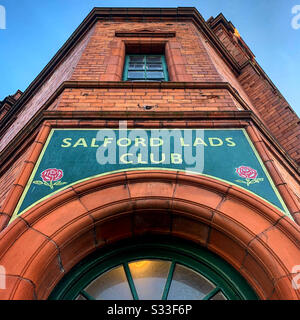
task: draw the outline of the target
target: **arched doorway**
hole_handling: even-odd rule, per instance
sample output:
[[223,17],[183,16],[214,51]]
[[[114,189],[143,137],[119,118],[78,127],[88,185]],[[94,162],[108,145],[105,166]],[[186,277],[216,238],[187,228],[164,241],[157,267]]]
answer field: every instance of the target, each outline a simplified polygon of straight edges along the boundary
[[255,293],[239,273],[221,258],[207,250],[194,244],[174,238],[153,236],[146,238],[138,238],[133,241],[123,241],[103,250],[98,250],[76,265],[60,282],[51,294],[50,299],[61,300],[166,300],[238,300],[243,299],[250,300],[257,299]]
[[175,237],[192,242],[199,247],[204,247],[224,260],[246,280],[260,299],[299,299],[299,292],[293,289],[291,268],[299,262],[299,226],[267,203],[241,189],[208,177],[191,175],[182,172],[146,171],[144,172],[124,172],[108,176],[99,177],[73,186],[34,207],[15,220],[1,235],[0,248],[0,264],[5,266],[8,276],[7,290],[1,294],[1,299],[47,299],[64,276],[81,261],[96,250],[103,249],[126,239],[133,240],[145,235]]

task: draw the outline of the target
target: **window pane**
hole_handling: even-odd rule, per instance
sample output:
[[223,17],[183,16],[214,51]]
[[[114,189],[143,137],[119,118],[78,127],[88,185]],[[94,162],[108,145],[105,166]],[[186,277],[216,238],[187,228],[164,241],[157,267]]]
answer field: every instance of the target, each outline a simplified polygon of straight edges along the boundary
[[80,296],[79,294],[75,300],[87,300],[85,297],[80,294]]
[[221,293],[223,292],[219,292],[209,300],[227,300],[227,298]]
[[124,271],[123,266],[119,266],[108,271],[101,275],[87,286],[85,289],[85,291],[97,300],[132,300],[132,296],[127,279]]
[[146,56],[146,62],[149,63],[161,63],[161,56]]
[[147,71],[146,74],[147,79],[164,79],[164,73],[162,72],[155,72]]
[[129,70],[144,70],[144,64],[136,63],[129,63]]
[[134,63],[139,62],[141,62],[139,63],[144,62],[144,56],[129,56],[130,62],[136,62]]
[[146,67],[147,70],[163,70],[162,65],[163,64],[147,64]]
[[182,265],[176,264],[167,300],[201,300],[208,293],[215,288],[215,285],[213,284],[207,279],[200,274]]
[[130,270],[138,295],[139,299],[148,300],[158,300],[162,298],[163,293],[169,271],[171,263],[170,261],[154,260],[140,260],[135,262],[131,262],[129,265]]
[[[164,70],[164,61],[161,55],[155,56],[157,55],[128,55],[127,65],[125,66],[126,74],[124,74],[124,80],[133,81],[163,81],[167,79],[167,75]],[[146,70],[146,72],[143,71]]]
[[145,74],[144,72],[136,71],[128,71],[128,79],[145,79]]

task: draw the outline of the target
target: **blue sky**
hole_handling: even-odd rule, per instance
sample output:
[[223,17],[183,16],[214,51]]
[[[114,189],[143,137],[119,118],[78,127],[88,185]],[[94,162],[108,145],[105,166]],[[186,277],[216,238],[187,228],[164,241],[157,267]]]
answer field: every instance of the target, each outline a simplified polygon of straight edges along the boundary
[[215,16],[222,12],[226,18],[234,24],[243,38],[255,55],[258,62],[289,103],[296,113],[300,116],[300,29],[292,28],[292,18],[300,23],[300,17],[296,19],[296,14],[292,14],[292,8],[296,5],[300,5],[300,0],[233,0],[163,1],[154,0],[150,1],[114,0],[107,1],[93,0],[0,0],[0,5],[4,6],[6,11],[6,29],[0,29],[0,101],[6,96],[12,94],[18,89],[24,91],[60,48],[91,10],[94,7],[162,7],[196,7],[206,21],[211,16]]

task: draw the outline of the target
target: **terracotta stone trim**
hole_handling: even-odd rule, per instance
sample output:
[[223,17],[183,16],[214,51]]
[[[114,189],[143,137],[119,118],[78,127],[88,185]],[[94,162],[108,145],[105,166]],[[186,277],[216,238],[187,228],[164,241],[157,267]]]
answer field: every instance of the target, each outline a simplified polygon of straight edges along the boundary
[[[6,226],[19,200],[50,131],[53,128],[97,128],[95,127],[115,128],[119,126],[119,119],[128,119],[128,128],[138,127],[158,128],[162,127],[167,128],[179,127],[184,128],[246,128],[250,137],[267,168],[294,219],[300,224],[299,215],[299,207],[296,200],[282,180],[267,154],[259,132],[253,125],[249,125],[249,118],[252,114],[248,111],[210,112],[182,112],[174,113],[172,120],[165,120],[170,118],[170,112],[162,113],[155,112],[147,113],[142,112],[138,113],[132,112],[130,116],[121,112],[104,112],[75,112],[45,111],[42,119],[48,119],[44,124],[33,146],[32,153],[26,161],[23,170],[6,199],[1,210],[3,214],[0,220],[0,230]],[[14,160],[12,157],[10,161],[5,157],[1,159],[4,163],[9,163]],[[13,149],[12,151],[5,153],[10,155],[14,153]],[[175,121],[176,118],[181,119],[187,119]],[[22,144],[22,139],[17,140]],[[146,119],[141,117],[146,115]],[[153,120],[148,120],[150,116]],[[100,118],[104,120],[94,120]]]
[[[54,127],[64,126],[69,127],[82,127],[86,126],[101,127],[118,127],[118,120],[126,119],[129,126],[133,127],[132,123],[140,127],[156,127],[158,128],[162,126],[162,120],[165,120],[163,125],[170,127],[174,127],[178,126],[185,127],[221,127],[245,127],[251,114],[248,112],[234,111],[218,112],[220,111],[197,112],[143,112],[116,112],[112,111],[106,112],[85,112],[47,111],[41,111],[12,141],[0,154],[0,175],[9,166],[15,157],[26,144],[32,143],[34,130],[38,130],[39,127],[45,120]],[[186,119],[182,121],[173,121],[176,119]]]
[[119,40],[113,50],[111,50],[110,54],[106,57],[104,62],[107,66],[105,74],[101,74],[98,80],[103,81],[116,81],[118,82],[122,80],[122,76],[124,63],[125,59],[125,43]]
[[177,81],[180,82],[190,82],[194,81],[192,75],[188,74],[186,70],[186,59],[182,54],[181,50],[179,49],[174,49],[170,44],[170,42],[167,42],[165,48],[165,56],[168,67],[169,77],[171,82]]
[[[234,99],[246,110],[252,111],[246,103],[232,86],[227,82],[189,82],[191,81],[183,82],[132,82],[118,81],[121,76],[123,64],[117,64],[114,62],[116,69],[113,75],[115,81],[105,81],[108,79],[99,79],[102,81],[66,81],[61,84],[49,98],[36,114],[37,117],[43,110],[45,110],[61,95],[65,89],[81,88],[84,89],[111,88],[118,88],[122,89],[129,88],[133,89],[138,88],[142,88],[149,89],[153,88],[164,89],[223,89],[228,90]],[[0,121],[0,138],[16,118],[17,114],[21,109],[15,110],[15,111],[15,112],[13,117],[6,121]],[[121,43],[120,52],[117,57],[121,60],[121,55],[125,55],[125,47],[124,43]],[[106,76],[111,80],[112,74]]]
[[170,112],[130,111],[126,112],[116,111],[103,111],[99,112],[89,111],[74,111],[70,112],[62,111],[45,111],[46,108],[40,110],[4,149],[0,152],[0,163],[5,162],[1,159],[9,154],[13,154],[13,147],[14,143],[18,144],[23,143],[26,136],[28,138],[33,136],[32,134],[46,119],[52,119],[56,116],[61,117],[81,120],[92,119],[97,119],[101,118],[106,120],[109,119],[136,119],[136,120],[145,118],[151,119],[155,118],[160,119],[170,119],[186,117],[194,119],[217,117],[235,119],[244,119],[251,117],[250,112],[242,111],[206,111],[186,112],[178,111]]
[[116,31],[115,34],[116,37],[135,37],[137,38],[142,37],[161,38],[169,38],[174,37],[176,36],[176,32],[162,32],[156,31],[150,32],[152,31],[138,31],[132,32],[120,31]]
[[[266,151],[261,146],[261,140],[260,135],[256,129],[256,135],[250,128],[248,124],[252,122],[247,118],[252,115],[249,111],[209,112],[183,112],[173,113],[173,120],[165,120],[170,118],[170,113],[145,112],[135,113],[135,112],[124,115],[124,113],[116,112],[115,117],[113,112],[57,112],[48,111],[41,115],[40,122],[43,119],[48,119],[44,124],[44,128],[34,144],[32,153],[30,157],[26,159],[24,168],[5,201],[2,208],[2,215],[0,221],[0,229],[4,228],[7,224],[12,213],[22,193],[45,141],[51,128],[89,128],[96,127],[115,128],[119,126],[119,119],[128,119],[127,124],[129,128],[135,127],[144,128],[142,127],[154,128],[167,127],[172,128],[176,127],[187,128],[246,128],[261,157],[278,187],[283,198],[287,203],[289,210],[295,219],[299,224],[299,208],[294,197],[290,192],[286,185],[282,185],[278,184],[278,173],[269,163],[270,157],[266,155]],[[16,148],[1,154],[0,162],[9,166],[14,159],[13,155],[23,142],[22,137],[26,142],[27,136],[19,137],[17,146],[11,144],[7,147]],[[176,118],[181,119],[187,119],[175,121]],[[32,131],[28,131],[29,138]],[[251,128],[255,128],[252,124]],[[145,118],[141,117],[142,114]]]
[[[186,174],[179,172],[154,171],[124,172],[85,181],[63,191],[34,207],[18,218],[7,228],[0,233],[0,262],[14,279],[28,279],[34,288],[36,297],[33,297],[32,286],[26,290],[19,282],[11,281],[4,293],[0,292],[0,299],[46,299],[63,275],[88,254],[111,243],[145,234],[163,234],[187,239],[205,247],[219,255],[240,272],[254,289],[261,299],[300,300],[300,292],[292,288],[292,267],[298,263],[300,244],[300,227],[261,199],[239,188],[211,178]],[[58,262],[60,256],[62,269]]]
[[[24,294],[31,300],[36,300],[37,298],[35,290],[35,287],[31,280],[26,279],[18,276],[12,275],[6,275],[6,282],[9,287],[15,285],[15,288],[19,288],[23,293],[21,293],[20,301],[21,299],[22,301],[22,297]],[[0,290],[4,292],[3,293],[1,299],[2,300],[10,300],[12,296],[16,295],[16,300],[19,300],[18,294],[15,295],[15,291]]]
[[251,119],[252,115],[251,111],[175,111],[125,111],[127,112],[121,111],[61,111],[56,110],[52,111],[43,111],[44,119],[51,121],[55,119],[67,119],[78,120],[82,119],[86,120],[90,120],[98,118],[108,119],[108,118],[121,120],[126,119],[140,119],[147,120],[165,119],[170,121],[175,118],[178,120],[183,117],[187,120],[204,120],[204,119],[213,121],[214,120],[218,121],[219,120],[247,120]]
[[274,183],[277,188],[295,221],[300,225],[300,218],[299,214],[300,212],[300,208],[298,203],[294,195],[290,191],[280,174],[276,168],[262,139],[259,132],[254,126],[250,124],[247,128],[247,132],[268,171],[269,172]]
[[[300,183],[300,176],[288,166],[287,167],[287,163],[286,159],[279,155],[277,151],[273,149],[269,141],[262,136],[263,139],[262,139],[270,154],[272,154],[282,166],[286,168],[288,173],[296,180]],[[298,165],[298,172],[300,172],[300,168]]]
[[[102,81],[66,81],[57,89],[40,110],[32,119],[16,136],[12,141],[20,141],[20,135],[27,132],[29,127],[32,129],[34,127],[43,120],[43,111],[47,109],[64,90],[68,88],[83,88],[87,89],[104,88],[157,88],[163,89],[165,88],[178,89],[176,88],[185,89],[227,89],[230,93],[245,110],[251,111],[249,107],[230,84],[225,82],[200,83],[198,82],[164,82],[160,83],[156,82],[124,82],[112,81],[108,82]],[[298,172],[299,168],[295,162],[278,143],[273,137],[265,125],[261,122],[257,116],[252,113],[251,117],[275,148],[287,158],[289,164]],[[0,129],[0,137],[4,132],[11,123],[8,123]],[[9,144],[0,154],[0,163],[2,154],[5,154],[10,146]],[[126,112],[126,115],[130,115],[131,112]],[[142,113],[135,112],[137,116]],[[113,112],[106,112],[106,114],[115,113]],[[173,117],[173,113],[169,113]],[[154,113],[158,115],[158,112]]]
[[[42,108],[32,119],[16,136],[6,147],[0,154],[0,163],[5,163],[4,157],[5,159],[8,154],[13,154],[16,150],[15,146],[19,146],[21,142],[24,143],[24,140],[29,138],[29,133],[36,129],[46,119],[46,115],[51,118],[50,113],[45,112],[49,105],[57,98],[56,94],[59,95],[66,88],[70,85],[71,87],[94,88],[102,85],[107,86],[114,86],[118,84],[122,86],[131,86],[133,83],[119,82],[78,82],[70,81],[64,83]],[[195,119],[199,119],[199,115],[205,116],[209,118],[211,115],[216,116],[222,112],[209,111],[189,113],[180,111],[167,113],[163,112],[122,112],[116,112],[112,111],[106,112],[77,112],[75,111],[70,113],[60,113],[59,116],[66,117],[67,114],[72,115],[72,119],[82,117],[84,118],[79,120],[85,120],[90,114],[89,118],[95,117],[107,119],[107,117],[118,117],[121,119],[125,119],[136,118],[137,120],[141,118],[170,118],[174,119],[176,117],[186,118],[187,116]],[[249,121],[253,121],[260,129],[264,135],[270,142],[273,147],[286,158],[289,165],[298,173],[300,170],[299,166],[294,161],[278,143],[269,132],[269,131],[259,119],[258,117],[249,110]],[[209,88],[210,86],[216,84],[206,83],[188,83],[187,85],[195,86],[199,88]],[[241,117],[247,118],[247,115],[245,111],[239,111],[235,113],[229,113],[235,111],[228,111],[223,114],[234,114],[237,119]],[[221,89],[224,86],[231,86],[227,83],[218,83],[216,89],[219,85]],[[160,85],[159,83],[148,83],[148,85],[155,86]],[[176,83],[182,88],[184,88],[185,83]],[[135,83],[138,87],[144,83]],[[55,110],[52,114],[57,114]]]
[[60,90],[68,88],[82,88],[86,89],[107,88],[118,88],[122,89],[129,88],[135,89],[136,88],[142,88],[149,89],[153,88],[164,89],[223,89],[228,90],[237,101],[246,109],[251,110],[238,93],[228,82],[203,82],[183,81],[149,82],[140,82],[118,81],[77,81],[65,81],[61,86]]
[[[216,32],[217,30],[221,28],[227,33],[229,37],[233,37],[233,32],[234,34],[235,29],[234,25],[230,22],[227,21],[227,20],[221,12],[216,18],[211,18],[207,20],[208,25]],[[241,37],[237,37],[237,42],[242,50],[243,50],[243,53],[248,60],[249,61],[253,60],[256,57]]]
[[24,165],[21,173],[18,178],[13,185],[13,186],[6,198],[1,209],[0,216],[4,215],[5,217],[4,221],[0,221],[0,231],[7,225],[8,221],[7,217],[9,216],[11,217],[16,206],[24,190],[28,180],[32,172],[40,154],[46,140],[50,132],[51,128],[49,124],[45,123],[42,127],[39,134],[36,139],[36,140],[33,144],[31,153]]
[[[255,61],[254,60],[255,56],[248,46],[247,45],[242,38],[239,39],[241,47],[246,54],[248,55],[248,60],[243,63],[239,66],[239,72],[241,73],[246,66],[250,65],[250,66],[258,75],[263,77],[269,84],[275,92],[277,92],[282,96],[278,89],[264,71],[259,64]],[[221,23],[229,32],[233,33],[235,28],[233,24],[232,23],[227,21],[227,20],[221,12],[217,17],[214,18],[212,17],[207,20],[207,24],[214,30],[216,29],[217,25]]]
[[[4,161],[2,163],[0,159],[0,177],[7,171],[8,171],[10,167],[16,159],[18,159],[24,153],[28,150],[27,149],[31,147],[33,142],[34,142],[35,137],[34,133],[32,136],[25,140],[20,143],[13,153],[8,153],[5,155],[6,157]],[[1,156],[0,154],[0,158],[1,160]]]
[[[55,111],[53,117],[53,111],[45,112],[45,121],[36,140],[33,144],[31,154],[25,161],[24,167],[18,178],[14,184],[3,205],[1,212],[2,216],[0,220],[0,230],[4,229],[7,225],[9,221],[25,187],[42,149],[52,128],[97,128],[101,127],[106,128],[117,128],[119,125],[119,121],[125,113],[119,112],[115,115],[116,120],[111,120],[115,117],[112,112],[106,112],[106,117],[110,120],[94,120],[99,118],[98,112],[80,112],[78,120],[74,116],[74,112],[65,112]],[[141,120],[139,123],[137,114],[133,112],[131,119],[127,124],[128,128],[141,128],[145,127],[150,128],[172,128],[176,127],[187,128],[245,128],[248,124],[248,120],[249,112],[242,112],[231,111],[227,112],[187,112],[184,116],[193,116],[192,120],[179,121],[169,120],[162,121],[163,117],[169,118],[169,113],[164,113],[162,118],[158,117],[158,120],[147,121]],[[14,158],[3,158],[0,160],[10,166]],[[179,113],[177,117],[182,119],[183,114]],[[13,151],[6,153],[12,155]],[[208,122],[208,118],[214,119]],[[18,143],[23,143],[20,139]],[[198,117],[194,118],[198,113]],[[80,120],[84,118],[87,120]],[[100,118],[104,118],[102,115]]]

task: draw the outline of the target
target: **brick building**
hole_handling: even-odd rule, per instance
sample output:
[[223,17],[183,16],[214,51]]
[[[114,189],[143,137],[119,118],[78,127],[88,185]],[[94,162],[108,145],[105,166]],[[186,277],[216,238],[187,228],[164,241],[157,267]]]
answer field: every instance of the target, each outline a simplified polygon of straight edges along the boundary
[[275,86],[256,61],[254,55],[232,24],[221,14],[205,21],[195,8],[152,9],[146,8],[95,8],[91,12],[27,89],[3,100],[0,105],[0,212],[0,261],[2,276],[0,286],[0,299],[273,299],[300,299],[299,281],[300,263],[300,190],[299,186],[300,142],[299,119]]

